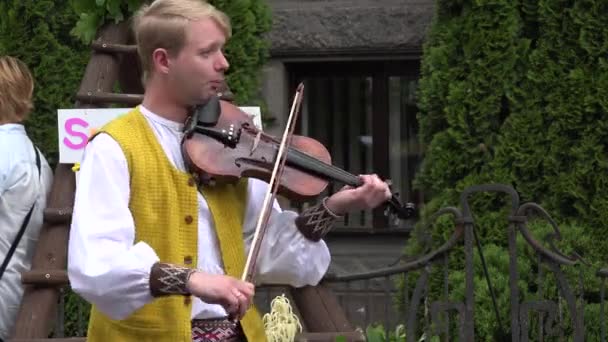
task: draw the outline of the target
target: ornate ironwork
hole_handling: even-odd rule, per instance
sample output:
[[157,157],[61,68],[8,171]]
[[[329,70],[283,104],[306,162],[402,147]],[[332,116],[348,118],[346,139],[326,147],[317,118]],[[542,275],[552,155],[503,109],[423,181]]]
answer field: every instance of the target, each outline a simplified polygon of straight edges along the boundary
[[[486,184],[468,187],[460,196],[460,209],[453,207],[443,208],[429,219],[422,231],[427,236],[420,236],[418,240],[422,245],[422,255],[416,258],[402,257],[395,265],[370,272],[344,275],[329,275],[324,279],[327,283],[365,281],[375,278],[405,277],[415,271],[420,273],[411,295],[405,281],[402,306],[405,310],[405,320],[400,324],[405,324],[407,341],[417,341],[421,336],[418,326],[421,322],[426,325],[422,330],[427,338],[431,335],[443,335],[449,339],[450,329],[462,341],[475,341],[475,309],[474,254],[477,249],[492,301],[499,331],[494,338],[513,341],[528,341],[534,328],[530,318],[538,316],[536,332],[540,341],[550,337],[564,337],[566,325],[572,341],[583,341],[585,337],[583,315],[584,303],[582,278],[579,266],[588,264],[575,252],[568,256],[555,246],[561,238],[561,233],[554,219],[537,203],[520,203],[519,195],[512,187],[500,184]],[[511,316],[508,324],[504,326],[493,287],[492,275],[488,273],[484,256],[482,242],[478,237],[469,199],[475,194],[488,192],[508,195],[509,211],[505,220],[508,224],[507,232],[509,261],[509,298]],[[522,299],[519,288],[520,274],[518,267],[518,235],[531,248],[538,261],[538,287],[534,293],[535,299]],[[448,255],[462,245],[464,253],[464,295],[461,302],[449,298]],[[453,234],[438,248],[433,250],[429,231],[438,219],[451,214],[454,225]],[[436,267],[444,267],[442,298],[429,298],[429,285],[431,281],[431,270]],[[545,221],[554,229],[541,242],[535,239],[527,224],[532,218]],[[601,292],[600,320],[604,323],[604,281],[608,274],[608,268],[596,274],[603,278]],[[554,276],[557,293],[543,293],[543,284],[548,275]],[[579,281],[568,280],[564,272],[567,267],[579,272]],[[606,324],[601,325],[601,340],[605,342]],[[450,328],[450,314],[459,317]],[[562,310],[567,310],[568,315],[563,315]]]

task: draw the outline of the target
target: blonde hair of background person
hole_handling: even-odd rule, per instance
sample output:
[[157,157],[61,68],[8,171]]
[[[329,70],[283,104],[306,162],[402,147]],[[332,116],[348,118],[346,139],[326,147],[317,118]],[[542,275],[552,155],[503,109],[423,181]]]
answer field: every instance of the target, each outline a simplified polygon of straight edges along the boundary
[[[0,56],[0,263],[5,267],[0,280],[0,339],[7,340],[11,335],[23,293],[23,287],[21,283],[21,273],[30,270],[33,255],[43,221],[43,211],[46,206],[46,199],[50,191],[53,175],[47,161],[34,145],[27,135],[23,122],[28,118],[33,107],[34,80],[31,73],[26,65],[18,59],[10,56]],[[31,216],[26,223],[26,216],[31,209]]]
[[32,95],[33,97],[34,83],[33,78],[28,68],[23,62],[16,58],[8,56],[0,56],[0,124],[7,123],[20,123],[25,120],[33,108]]

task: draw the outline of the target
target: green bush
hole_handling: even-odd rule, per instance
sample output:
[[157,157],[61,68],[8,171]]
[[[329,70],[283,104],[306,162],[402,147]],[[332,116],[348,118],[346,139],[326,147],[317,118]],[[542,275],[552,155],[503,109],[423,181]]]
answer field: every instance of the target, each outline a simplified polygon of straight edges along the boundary
[[[510,307],[509,263],[508,247],[491,243],[483,243],[483,253],[496,298],[500,319],[502,326],[498,324],[486,279],[483,272],[480,255],[474,246],[473,261],[475,336],[479,340],[498,340],[509,333],[511,312]],[[572,332],[569,310],[564,299],[559,299],[556,276],[544,262],[539,265],[539,257],[529,243],[520,234],[516,240],[519,299],[521,303],[539,300],[550,300],[558,303],[563,316],[559,326],[567,337]],[[426,268],[429,273],[429,292],[427,300],[419,304],[417,312],[418,321],[416,334],[421,334],[426,320],[430,320],[429,305],[435,301],[463,302],[465,294],[464,252],[458,247],[449,254],[447,262],[448,296],[444,294],[445,285],[443,263],[441,259],[433,266]],[[568,283],[569,289],[579,301],[582,293],[587,300],[584,315],[591,318],[598,307],[599,293],[593,292],[599,289],[599,280],[594,273],[602,264],[602,260],[586,265],[562,266],[561,269]],[[581,227],[574,224],[568,224],[560,228],[561,239],[553,239],[552,243],[564,254],[570,256],[590,242],[588,238],[579,236]],[[549,246],[548,236],[554,234],[553,227],[543,219],[532,217],[526,226],[533,239],[545,246]],[[420,276],[421,271],[409,272],[407,284],[403,276],[397,278],[397,286],[402,289],[407,286],[410,303],[412,292]],[[585,338],[594,341],[599,334],[600,325],[592,323],[600,318],[596,317],[589,322],[585,321]],[[530,318],[530,341],[538,341],[538,314],[531,313]],[[450,337],[457,336],[459,327],[456,312],[450,311]],[[400,312],[405,313],[403,305],[407,301],[404,297],[406,291],[399,291],[394,302]],[[431,329],[442,327],[445,322],[443,316]],[[542,277],[539,277],[539,271],[542,267]],[[478,232],[484,228],[476,226]],[[443,222],[436,227],[442,227]]]
[[71,290],[68,290],[64,297],[64,336],[86,336],[91,305]]
[[[580,268],[589,299],[598,291],[598,281],[594,274],[605,259],[608,210],[608,156],[607,152],[608,128],[608,2],[601,0],[568,1],[564,0],[437,0],[435,16],[424,47],[419,94],[419,116],[421,139],[426,148],[424,161],[415,181],[416,187],[430,196],[422,214],[422,222],[442,206],[459,204],[460,193],[468,186],[485,183],[501,183],[513,186],[525,201],[539,202],[557,221],[571,244],[563,249],[575,248],[592,265]],[[478,194],[471,201],[480,237],[487,248],[507,253],[505,199],[498,195]],[[490,327],[481,317],[491,317],[489,296],[479,289],[475,315],[480,339],[489,338]],[[454,226],[444,221],[432,231],[435,241],[444,241]],[[450,259],[451,278],[465,265],[461,253]],[[420,251],[419,239],[413,238],[405,249],[410,256]],[[501,278],[500,268],[490,272],[493,278]],[[435,283],[430,291],[439,293],[440,285]],[[570,278],[576,285],[576,275],[570,274]]]

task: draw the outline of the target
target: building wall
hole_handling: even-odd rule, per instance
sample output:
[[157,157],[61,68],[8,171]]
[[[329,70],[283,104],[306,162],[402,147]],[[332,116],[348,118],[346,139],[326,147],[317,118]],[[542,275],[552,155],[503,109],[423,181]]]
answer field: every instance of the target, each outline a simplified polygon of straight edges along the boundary
[[272,56],[277,57],[295,57],[326,58],[330,55],[351,55],[355,54],[372,55],[396,54],[420,50],[426,28],[431,19],[433,1],[427,0],[269,0],[273,13],[273,28],[269,35],[271,42]]
[[[364,61],[406,59],[420,59],[421,47],[433,14],[433,0],[268,0],[273,12],[273,27],[268,36],[271,42],[271,58],[263,70],[262,94],[268,107],[268,114],[276,119],[275,124],[265,127],[270,134],[280,135],[287,119],[293,95],[289,90],[289,73],[302,62],[349,61]],[[342,274],[367,271],[385,267],[393,263],[400,256],[408,235],[333,233],[326,240],[332,255],[331,273]],[[384,310],[387,300],[383,285],[376,285],[381,289],[373,293],[363,293],[356,285],[352,288],[336,285],[334,289],[352,322],[362,327],[371,322],[385,319],[385,314],[395,315],[394,309]],[[370,302],[367,295],[376,298]],[[396,323],[397,317],[390,324]]]
[[276,119],[275,124],[266,128],[271,133],[280,133],[285,124],[290,105],[289,101],[293,95],[288,93],[288,65],[296,65],[301,62],[337,60],[341,61],[364,60],[383,60],[419,58],[422,44],[433,15],[433,0],[268,0],[273,13],[273,26],[268,34],[271,44],[271,58],[263,70],[262,94],[268,106],[268,114]]

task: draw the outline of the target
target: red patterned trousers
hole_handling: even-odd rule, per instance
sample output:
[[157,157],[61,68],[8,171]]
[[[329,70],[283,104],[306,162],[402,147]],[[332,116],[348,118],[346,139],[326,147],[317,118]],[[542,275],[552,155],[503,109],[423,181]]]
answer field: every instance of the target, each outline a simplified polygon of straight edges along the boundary
[[239,323],[235,323],[227,319],[196,319],[192,321],[192,342],[246,342],[247,340]]

